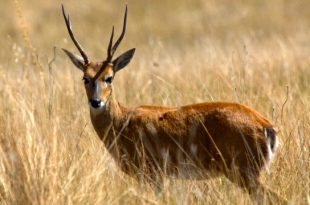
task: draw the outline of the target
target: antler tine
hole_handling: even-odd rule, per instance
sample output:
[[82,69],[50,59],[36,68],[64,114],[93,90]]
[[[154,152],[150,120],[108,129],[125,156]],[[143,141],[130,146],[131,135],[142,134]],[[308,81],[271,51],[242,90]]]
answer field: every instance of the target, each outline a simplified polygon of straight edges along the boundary
[[112,60],[113,54],[112,52],[111,54],[112,48],[112,46],[114,34],[114,26],[113,26],[111,35],[109,44],[107,53],[108,57],[107,56],[108,61]]
[[93,79],[95,81],[100,75],[103,71],[107,65],[112,59],[115,51],[122,40],[124,36],[126,28],[127,14],[127,6],[126,4],[125,13],[123,26],[123,30],[120,36],[112,48],[114,33],[114,26],[113,26],[109,44],[107,52],[107,60],[105,61],[103,61],[103,63],[100,69],[96,74]]
[[125,34],[126,29],[127,13],[128,8],[127,10],[127,3],[126,5],[124,19],[123,28],[122,32],[120,36],[114,45],[111,52],[112,52],[112,56],[113,55],[119,45],[123,38]]
[[62,11],[68,32],[73,42],[79,51],[82,56],[84,60],[84,63],[87,64],[89,63],[88,58],[86,54],[83,50],[81,46],[75,38],[73,33],[72,28],[70,21],[69,15],[67,16],[64,9],[64,7],[62,4]]
[[114,34],[114,26],[113,26],[111,35],[109,44],[107,52],[107,60],[103,61],[103,63],[101,67],[94,77],[94,81],[98,78],[105,68],[108,63],[112,60],[113,54],[111,52],[113,40]]
[[111,52],[113,40],[114,34],[114,26],[113,26],[111,35],[109,44],[107,52],[107,60],[103,61],[103,63],[101,67],[94,77],[93,81],[94,79],[94,81],[98,78],[105,68],[108,63],[112,60],[113,54]]

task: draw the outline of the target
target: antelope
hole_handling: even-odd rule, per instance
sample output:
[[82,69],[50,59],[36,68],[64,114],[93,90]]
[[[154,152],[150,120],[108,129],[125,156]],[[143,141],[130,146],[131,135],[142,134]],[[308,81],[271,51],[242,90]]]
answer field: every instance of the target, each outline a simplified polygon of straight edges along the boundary
[[232,182],[244,189],[257,201],[261,200],[267,195],[271,199],[285,204],[287,202],[273,191],[264,186],[260,181],[260,174],[269,164],[273,157],[277,147],[278,141],[275,130],[271,122],[256,111],[244,105],[234,102],[208,102],[177,107],[170,107],[146,105],[131,108],[121,105],[116,99],[113,85],[115,74],[129,64],[135,52],[135,48],[130,49],[113,60],[113,56],[125,34],[127,18],[127,4],[125,12],[122,32],[117,41],[113,44],[114,31],[113,27],[107,50],[107,56],[105,60],[99,61],[89,61],[88,57],[74,36],[69,18],[66,14],[62,4],[62,11],[69,35],[81,55],[76,55],[65,49],[62,49],[75,66],[83,72],[83,79],[90,109],[90,118],[95,130],[114,160],[121,170],[130,176],[141,179],[141,177],[155,189],[161,189],[163,176],[167,176],[185,179],[202,180],[220,175],[224,175]]

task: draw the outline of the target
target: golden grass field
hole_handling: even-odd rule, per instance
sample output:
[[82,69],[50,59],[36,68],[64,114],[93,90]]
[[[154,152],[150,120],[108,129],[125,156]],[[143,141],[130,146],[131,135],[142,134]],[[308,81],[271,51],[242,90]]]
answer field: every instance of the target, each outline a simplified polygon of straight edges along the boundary
[[116,25],[117,35],[121,30],[124,7],[128,3],[129,15],[126,35],[117,55],[135,46],[137,51],[130,65],[116,76],[114,83],[118,100],[123,104],[129,106],[149,104],[177,106],[206,101],[233,101],[245,104],[259,111],[273,122],[278,131],[281,145],[268,172],[263,172],[262,181],[293,204],[310,204],[310,18],[310,2],[306,0],[234,0],[206,1],[202,0],[138,1],[73,0],[59,1],[12,0],[0,2],[1,21],[0,32],[0,81],[0,204],[191,204],[253,204],[248,195],[224,178],[218,178],[205,181],[183,181],[166,178],[164,192],[159,195],[154,194],[149,186],[145,186],[120,172],[92,128],[87,101],[82,81],[82,73],[76,69],[61,50],[62,46],[78,54],[68,35],[61,12],[63,2],[71,18],[75,34],[91,59],[104,60],[112,26]]

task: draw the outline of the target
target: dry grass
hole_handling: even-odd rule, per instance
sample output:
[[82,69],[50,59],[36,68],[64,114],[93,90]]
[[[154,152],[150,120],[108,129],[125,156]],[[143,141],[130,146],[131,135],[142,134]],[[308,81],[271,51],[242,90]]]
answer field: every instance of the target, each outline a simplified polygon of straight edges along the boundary
[[[310,5],[308,1],[265,0],[259,1],[207,1],[202,0],[188,1],[136,1],[128,0],[129,10],[128,31],[119,52],[132,47],[137,47],[137,53],[129,67],[117,75],[115,84],[119,101],[128,106],[147,104],[180,105],[205,101],[237,101],[253,107],[272,120],[278,129],[282,144],[269,172],[263,173],[263,182],[294,204],[310,204],[310,57]],[[81,73],[74,68],[59,48],[64,47],[76,51],[68,38],[60,10],[60,1],[0,1],[1,23],[0,78],[1,82],[0,91],[0,204],[251,204],[249,197],[223,177],[202,182],[166,179],[163,195],[154,195],[150,188],[139,184],[119,171],[92,129],[85,95],[81,81]],[[125,1],[71,1],[64,2],[73,22],[75,32],[90,56],[100,59],[105,57],[105,51],[112,24],[119,30]],[[54,55],[53,46],[57,47]]]

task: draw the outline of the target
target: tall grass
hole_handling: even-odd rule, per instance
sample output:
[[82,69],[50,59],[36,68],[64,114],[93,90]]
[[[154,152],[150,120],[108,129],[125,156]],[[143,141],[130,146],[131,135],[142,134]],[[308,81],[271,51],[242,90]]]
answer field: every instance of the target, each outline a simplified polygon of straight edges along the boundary
[[[134,47],[138,49],[132,63],[124,70],[118,73],[114,82],[119,101],[128,106],[151,104],[179,106],[185,104],[207,101],[236,101],[253,107],[273,121],[278,130],[281,146],[268,172],[264,172],[262,177],[263,183],[275,190],[294,204],[310,204],[310,88],[310,48],[309,44],[310,24],[310,4],[305,1],[266,0],[262,1],[188,1],[183,0],[162,2],[144,1],[128,1],[129,11],[128,31],[119,52]],[[205,181],[185,181],[166,178],[164,193],[155,196],[148,185],[142,185],[119,171],[93,130],[90,120],[86,98],[81,80],[81,73],[75,69],[61,51],[61,46],[76,51],[67,35],[60,11],[60,2],[48,1],[37,2],[32,0],[24,1],[1,1],[2,15],[5,20],[0,29],[1,37],[0,66],[0,204],[252,204],[251,200],[243,191],[222,177]],[[90,56],[100,59],[105,57],[107,42],[113,23],[119,32],[124,5],[123,1],[97,1],[87,2],[66,1],[65,5],[70,15],[76,35]]]

